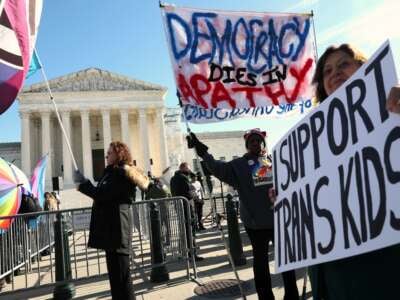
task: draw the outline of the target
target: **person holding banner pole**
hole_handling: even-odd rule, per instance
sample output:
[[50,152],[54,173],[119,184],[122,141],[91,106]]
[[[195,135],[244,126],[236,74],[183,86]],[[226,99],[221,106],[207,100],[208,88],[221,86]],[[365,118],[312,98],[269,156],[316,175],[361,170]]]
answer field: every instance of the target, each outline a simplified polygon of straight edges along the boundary
[[[362,300],[375,299],[400,299],[400,286],[398,282],[398,276],[400,268],[400,244],[393,246],[347,258],[320,264],[309,267],[309,275],[312,286],[313,299],[323,299],[330,300],[332,299],[350,300],[364,299]],[[313,81],[316,85],[316,96],[318,101],[322,102],[357,71],[360,66],[367,60],[360,52],[348,44],[343,44],[338,47],[332,46],[327,49],[318,61]],[[400,86],[395,86],[390,91],[387,103],[387,109],[392,112],[400,113]]]
[[[202,158],[213,175],[232,186],[238,191],[240,203],[240,217],[244,225],[251,242],[253,254],[253,263],[254,279],[257,293],[260,300],[270,300],[274,299],[269,269],[268,254],[268,248],[269,242],[274,240],[273,219],[273,208],[269,198],[268,191],[272,186],[272,169],[271,158],[267,155],[265,139],[267,133],[256,128],[246,132],[244,136],[247,153],[240,157],[228,162],[215,160],[212,155],[208,153],[208,147],[199,141],[195,134],[191,132],[188,138],[188,148],[195,148],[198,155]],[[282,272],[285,290],[284,300],[298,300],[299,295],[296,283],[295,271]]]

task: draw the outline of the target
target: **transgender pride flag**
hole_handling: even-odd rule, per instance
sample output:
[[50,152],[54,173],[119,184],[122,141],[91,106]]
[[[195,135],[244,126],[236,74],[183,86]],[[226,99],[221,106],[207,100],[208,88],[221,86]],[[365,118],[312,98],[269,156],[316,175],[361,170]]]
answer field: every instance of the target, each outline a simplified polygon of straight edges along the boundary
[[30,181],[31,186],[32,190],[32,194],[39,200],[39,203],[42,208],[44,208],[44,203],[45,181],[45,176],[47,164],[48,156],[48,154],[47,154],[39,160],[32,174]]

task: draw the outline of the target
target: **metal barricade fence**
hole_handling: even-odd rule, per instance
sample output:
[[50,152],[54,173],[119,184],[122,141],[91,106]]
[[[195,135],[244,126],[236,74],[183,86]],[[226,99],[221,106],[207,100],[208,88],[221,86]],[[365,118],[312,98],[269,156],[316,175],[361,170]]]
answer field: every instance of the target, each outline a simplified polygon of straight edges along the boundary
[[[204,198],[203,215],[203,220],[210,220],[211,222],[215,222],[215,220],[213,220],[213,210],[216,214],[225,215],[226,215],[226,206],[225,201],[226,203],[227,199],[226,195],[221,195],[221,193],[216,193],[211,196],[211,200],[210,198]],[[239,215],[239,197],[237,193],[232,194],[232,195],[236,205],[237,214]]]
[[[1,293],[55,283],[54,225],[57,215],[64,219],[68,236],[68,243],[71,260],[72,281],[107,274],[107,270],[104,251],[87,247],[91,208],[79,208],[74,209],[33,213],[13,216],[0,217],[0,219],[13,219],[13,222],[8,230],[0,232],[0,280],[7,278],[10,283],[3,288]],[[132,204],[132,213],[133,219],[131,269],[133,275],[140,270],[150,270],[153,266],[151,256],[152,243],[158,242],[151,240],[150,206],[152,205],[159,210],[161,222],[161,241],[164,252],[164,264],[178,263],[178,268],[184,268],[188,277],[190,276],[188,251],[193,251],[193,245],[191,240],[187,244],[186,229],[190,221],[186,219],[184,210],[188,208],[186,199],[181,197],[173,197],[163,199],[139,201]],[[193,259],[193,274],[197,275]]]

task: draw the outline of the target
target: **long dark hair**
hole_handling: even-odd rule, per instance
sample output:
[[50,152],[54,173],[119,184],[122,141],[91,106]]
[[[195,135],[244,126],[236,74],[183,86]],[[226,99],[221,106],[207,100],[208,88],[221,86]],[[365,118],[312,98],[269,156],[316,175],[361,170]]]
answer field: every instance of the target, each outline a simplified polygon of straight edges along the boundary
[[315,95],[317,101],[322,102],[328,96],[325,90],[323,82],[324,80],[323,71],[326,61],[329,56],[335,52],[339,51],[343,51],[349,55],[361,65],[368,59],[358,50],[349,44],[342,44],[339,46],[332,46],[328,47],[319,59],[317,63],[316,69],[315,73],[313,77],[312,83],[316,85],[316,90]]

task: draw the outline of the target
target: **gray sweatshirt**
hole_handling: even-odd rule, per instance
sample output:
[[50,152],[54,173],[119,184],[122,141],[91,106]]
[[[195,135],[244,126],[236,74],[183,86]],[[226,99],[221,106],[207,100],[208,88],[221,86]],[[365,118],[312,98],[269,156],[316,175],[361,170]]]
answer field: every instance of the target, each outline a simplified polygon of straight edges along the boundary
[[273,229],[273,207],[268,195],[268,191],[272,186],[272,173],[271,164],[265,156],[258,157],[246,154],[242,157],[227,162],[215,160],[212,155],[207,153],[203,158],[213,175],[222,181],[232,186],[238,191],[240,202],[240,216],[243,223],[246,227],[253,229]]

